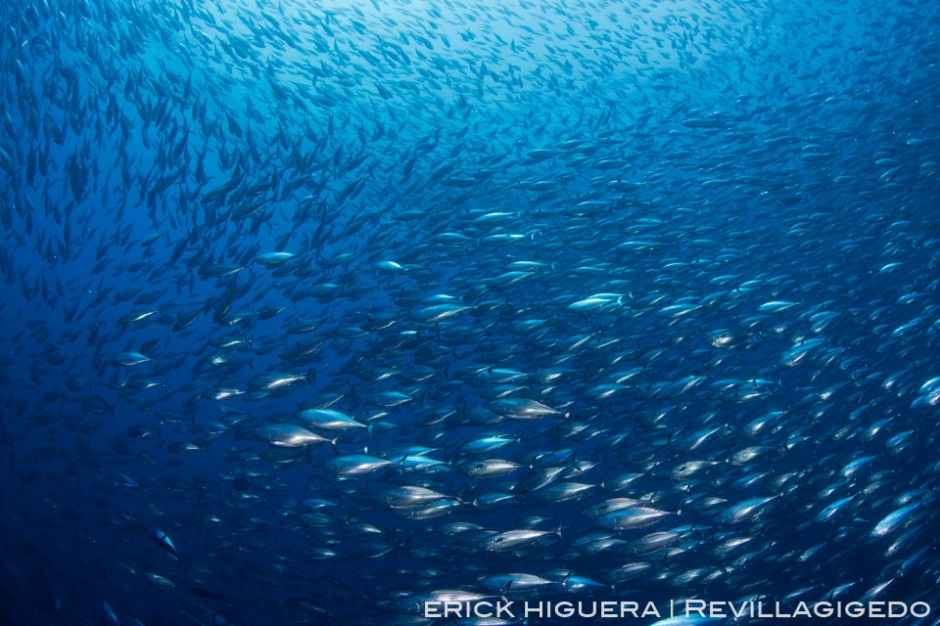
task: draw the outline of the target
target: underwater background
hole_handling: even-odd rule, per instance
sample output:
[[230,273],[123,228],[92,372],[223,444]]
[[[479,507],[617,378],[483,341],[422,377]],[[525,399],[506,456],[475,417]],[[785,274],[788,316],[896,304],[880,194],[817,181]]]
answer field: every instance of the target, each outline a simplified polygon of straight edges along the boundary
[[[425,616],[429,601],[634,601],[659,605],[690,598],[741,603],[921,602],[933,611],[890,621],[901,624],[940,624],[940,203],[940,4],[933,0],[565,2],[559,0],[334,2],[10,0],[0,5],[0,274],[0,625],[571,624],[578,623],[749,624],[762,618],[602,618]],[[781,623],[885,623],[863,618],[788,618]]]

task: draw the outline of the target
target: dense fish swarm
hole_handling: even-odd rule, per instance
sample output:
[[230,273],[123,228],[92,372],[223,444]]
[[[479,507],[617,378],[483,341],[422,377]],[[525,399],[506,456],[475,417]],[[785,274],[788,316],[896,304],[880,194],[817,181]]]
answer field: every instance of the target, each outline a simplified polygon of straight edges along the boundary
[[[940,5],[935,0],[572,2],[393,2],[9,0],[0,7],[0,272],[5,280],[0,361],[0,623],[14,625],[523,624],[522,616],[468,620],[425,616],[425,602],[705,599],[730,602],[921,601],[936,612],[896,623],[936,624],[940,606],[940,270]],[[690,617],[661,624],[731,623]],[[528,624],[576,623],[547,617]]]

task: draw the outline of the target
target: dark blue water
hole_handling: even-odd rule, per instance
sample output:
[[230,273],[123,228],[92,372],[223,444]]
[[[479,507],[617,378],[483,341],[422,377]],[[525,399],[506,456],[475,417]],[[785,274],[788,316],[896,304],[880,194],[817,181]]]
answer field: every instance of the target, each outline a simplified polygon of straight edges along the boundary
[[[719,603],[709,619],[696,614],[662,624],[939,622],[937,409],[940,405],[940,221],[938,217],[940,12],[935,2],[387,3],[96,2],[7,2],[0,11],[0,265],[5,283],[0,310],[0,624],[655,624],[688,599]],[[524,604],[634,602],[648,614],[620,619],[523,612]],[[866,609],[862,617],[778,615],[854,602]],[[465,611],[511,601],[516,609],[492,619]],[[468,602],[459,616],[434,617],[443,599]],[[906,616],[879,618],[888,603]]]

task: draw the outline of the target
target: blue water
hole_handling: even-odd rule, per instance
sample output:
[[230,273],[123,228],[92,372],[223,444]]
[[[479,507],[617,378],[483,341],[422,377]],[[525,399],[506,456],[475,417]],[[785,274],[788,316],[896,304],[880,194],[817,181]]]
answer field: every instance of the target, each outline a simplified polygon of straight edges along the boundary
[[[939,610],[937,415],[940,398],[940,224],[938,220],[940,8],[935,2],[377,3],[40,2],[4,3],[0,33],[0,268],[4,277],[0,366],[0,624],[489,624],[654,623],[658,620],[513,616],[502,621],[426,618],[425,602],[456,597],[477,601],[638,601],[662,608],[687,597],[734,603],[917,602]],[[873,618],[809,618],[811,623],[884,623]],[[938,624],[932,612],[895,623]]]

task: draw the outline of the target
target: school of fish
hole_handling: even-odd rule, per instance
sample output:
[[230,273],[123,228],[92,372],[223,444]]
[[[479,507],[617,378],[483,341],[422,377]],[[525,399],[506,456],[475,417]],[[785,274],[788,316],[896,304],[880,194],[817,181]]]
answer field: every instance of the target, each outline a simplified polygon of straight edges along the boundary
[[[940,4],[930,0],[820,2],[483,0],[398,0],[366,3],[239,0],[15,0],[0,6],[0,273],[5,283],[0,309],[0,623],[13,625],[469,625],[597,623],[605,620],[428,615],[428,602],[705,599],[733,602],[920,601],[934,611],[891,623],[940,625]],[[662,616],[631,623],[689,626],[760,621]]]

